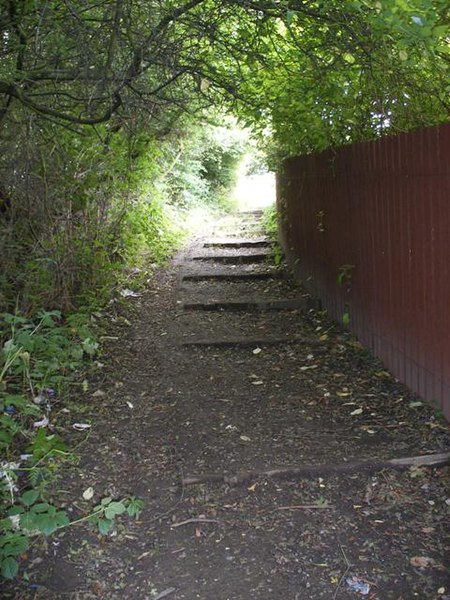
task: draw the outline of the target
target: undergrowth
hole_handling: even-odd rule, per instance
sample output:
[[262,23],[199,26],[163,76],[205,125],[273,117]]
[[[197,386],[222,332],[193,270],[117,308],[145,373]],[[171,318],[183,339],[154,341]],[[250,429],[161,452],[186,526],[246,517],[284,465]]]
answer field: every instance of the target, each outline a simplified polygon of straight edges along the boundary
[[[57,498],[53,498],[53,485],[58,477],[58,471],[64,461],[77,461],[74,449],[70,447],[70,439],[64,439],[62,421],[69,411],[63,406],[69,387],[79,378],[93,361],[99,349],[87,315],[78,313],[65,317],[58,311],[40,311],[33,320],[16,314],[5,313],[1,315],[0,394],[0,450],[2,457],[0,464],[0,509],[3,517],[0,521],[0,571],[3,578],[12,578],[17,575],[21,556],[25,554],[35,537],[41,535],[47,536],[63,528],[86,521],[93,523],[103,535],[113,528],[115,518],[126,512],[131,516],[138,516],[142,502],[132,497],[118,500],[109,497],[103,498],[97,506],[75,521],[70,521],[67,510],[59,507]],[[76,424],[79,430],[89,430],[88,424]]]
[[278,229],[278,225],[280,217],[279,213],[275,205],[271,205],[265,209],[263,216],[262,223],[267,236],[271,242],[272,255],[272,259],[276,267],[280,266],[283,258],[283,251],[279,242]]

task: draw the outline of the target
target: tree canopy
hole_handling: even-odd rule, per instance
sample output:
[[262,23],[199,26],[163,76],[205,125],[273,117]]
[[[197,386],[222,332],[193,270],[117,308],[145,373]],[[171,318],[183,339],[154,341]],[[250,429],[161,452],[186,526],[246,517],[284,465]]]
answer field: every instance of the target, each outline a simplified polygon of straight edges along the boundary
[[37,115],[40,119],[74,129],[108,123],[108,132],[152,122],[162,133],[179,112],[196,113],[202,106],[215,105],[237,113],[245,122],[263,129],[271,125],[280,146],[289,151],[312,151],[326,146],[376,136],[388,129],[394,131],[445,120],[449,114],[450,12],[447,0],[317,0],[190,0],[182,3],[171,0],[129,1],[125,0],[41,1],[7,0],[1,10],[2,47],[0,57],[0,117],[4,129],[9,119],[31,114]]

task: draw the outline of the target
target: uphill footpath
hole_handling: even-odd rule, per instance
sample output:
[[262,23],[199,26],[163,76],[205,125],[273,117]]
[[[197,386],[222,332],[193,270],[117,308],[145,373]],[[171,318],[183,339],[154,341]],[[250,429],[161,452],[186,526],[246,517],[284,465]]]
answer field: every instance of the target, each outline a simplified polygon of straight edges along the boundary
[[87,525],[65,531],[29,555],[28,580],[17,581],[7,591],[7,598],[170,600],[348,600],[366,597],[372,600],[450,600],[450,583],[446,562],[446,516],[449,508],[448,429],[439,416],[398,382],[354,338],[326,318],[317,302],[293,281],[285,264],[275,267],[272,248],[262,229],[260,211],[224,217],[209,237],[193,240],[126,310],[117,307],[105,344],[104,369],[90,390],[84,417],[94,423],[90,437],[80,446],[81,463],[69,469],[61,485],[69,499],[77,498],[74,519],[90,509],[82,491],[91,486],[96,497],[134,495],[146,503],[138,521],[119,521],[114,534],[101,538]]

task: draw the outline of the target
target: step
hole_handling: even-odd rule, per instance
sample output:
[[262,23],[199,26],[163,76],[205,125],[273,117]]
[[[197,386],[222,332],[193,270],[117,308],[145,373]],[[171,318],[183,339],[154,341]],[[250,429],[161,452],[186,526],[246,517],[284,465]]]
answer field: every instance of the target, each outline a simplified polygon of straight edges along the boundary
[[271,346],[287,344],[301,344],[308,347],[321,345],[320,341],[316,339],[306,338],[304,336],[294,335],[290,337],[286,336],[282,337],[269,337],[251,338],[251,337],[227,339],[216,339],[210,338],[206,339],[190,340],[181,342],[181,346],[186,347],[205,347],[228,348],[251,348]]
[[181,276],[181,281],[201,281],[214,280],[218,281],[261,280],[280,279],[284,277],[284,272],[278,269],[272,269],[268,271],[228,272],[230,271],[216,271],[196,273],[188,273]]
[[247,254],[238,254],[234,255],[224,254],[200,255],[191,257],[191,260],[196,261],[215,262],[219,262],[224,264],[245,263],[247,264],[252,263],[258,263],[267,261],[271,256],[271,252],[257,252],[259,253]]
[[255,210],[241,211],[237,213],[236,214],[237,217],[245,216],[249,216],[259,218],[257,217],[262,217],[264,213],[264,211],[260,209]]
[[206,248],[266,248],[272,245],[271,241],[267,239],[241,239],[237,238],[232,240],[228,239],[222,240],[207,241],[202,245]]
[[249,299],[237,301],[224,301],[188,302],[179,304],[183,310],[202,311],[262,311],[295,310],[300,309],[305,310],[317,308],[317,301],[308,297],[304,298],[282,299],[266,300],[268,299]]

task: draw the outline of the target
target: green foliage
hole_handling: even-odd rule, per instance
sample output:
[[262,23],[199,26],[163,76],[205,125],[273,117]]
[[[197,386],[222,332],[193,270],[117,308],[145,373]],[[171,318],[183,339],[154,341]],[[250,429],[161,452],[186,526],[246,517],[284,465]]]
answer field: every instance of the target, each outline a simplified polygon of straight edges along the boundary
[[3,578],[12,579],[17,575],[19,568],[18,558],[29,548],[31,538],[37,535],[49,536],[63,528],[84,522],[91,522],[95,524],[102,535],[107,535],[114,527],[116,518],[126,512],[131,517],[138,518],[143,505],[142,501],[133,497],[115,501],[109,497],[105,498],[90,512],[83,517],[71,522],[66,511],[58,508],[49,502],[41,501],[40,492],[33,488],[24,492],[6,512],[6,518],[0,521],[0,573]]
[[280,266],[283,258],[283,251],[280,245],[278,235],[278,226],[280,215],[275,205],[267,207],[264,213],[262,222],[266,234],[272,243],[272,258],[276,267]]
[[[64,321],[60,311],[39,311],[35,319],[31,320],[15,314],[5,313],[1,315],[4,325],[3,331],[0,328],[0,340],[3,340],[3,347],[0,353],[0,382],[7,377],[15,382],[21,381],[26,386],[30,386],[32,390],[37,386],[41,389],[48,387],[57,389],[62,381],[79,367],[80,363],[85,356],[92,356],[98,348],[88,325],[87,318],[80,320],[80,314],[77,318],[78,326],[73,326],[74,317]],[[9,402],[20,408],[24,408],[24,399],[20,396]]]
[[265,231],[268,237],[272,242],[276,242],[278,239],[278,230],[279,214],[275,205],[271,205],[264,212],[262,223]]
[[176,135],[176,143],[167,147],[165,153],[170,165],[162,179],[163,190],[167,196],[169,203],[184,210],[201,205],[228,207],[227,198],[236,181],[237,170],[245,150],[245,140],[242,134],[236,127],[233,121],[229,121],[229,127],[219,126],[208,124],[185,123],[183,129],[176,128],[172,135]]

